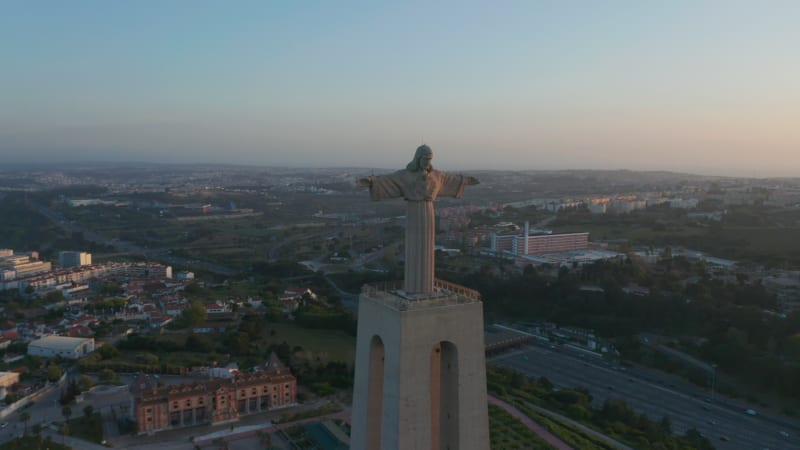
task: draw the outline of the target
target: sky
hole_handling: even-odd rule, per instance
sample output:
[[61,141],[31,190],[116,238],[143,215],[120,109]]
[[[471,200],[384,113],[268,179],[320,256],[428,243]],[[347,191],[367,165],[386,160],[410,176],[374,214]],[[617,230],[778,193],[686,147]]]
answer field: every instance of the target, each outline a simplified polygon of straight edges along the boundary
[[800,176],[800,1],[565,1],[561,0],[397,2],[367,1],[51,1],[0,1],[0,162],[111,161],[213,163],[283,166],[403,168],[421,142],[434,148],[434,165],[446,169],[609,169],[664,170],[738,176]]

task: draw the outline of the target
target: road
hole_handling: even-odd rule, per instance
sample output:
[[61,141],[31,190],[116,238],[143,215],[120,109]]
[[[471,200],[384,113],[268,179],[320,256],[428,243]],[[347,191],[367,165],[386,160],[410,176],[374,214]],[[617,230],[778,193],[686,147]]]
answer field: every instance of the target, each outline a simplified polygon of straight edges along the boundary
[[717,401],[710,402],[703,391],[679,379],[645,370],[627,369],[616,366],[597,357],[583,355],[557,346],[534,344],[522,349],[490,358],[488,364],[510,367],[537,378],[544,376],[560,388],[586,387],[592,393],[594,406],[600,406],[607,398],[622,398],[638,412],[647,414],[651,419],[658,420],[663,416],[669,416],[675,433],[684,434],[689,428],[695,428],[705,435],[716,448],[723,450],[784,449],[800,449],[800,422],[761,412],[754,416],[744,413],[745,407],[737,403]]
[[[60,389],[56,387],[44,395],[38,398],[31,404],[18,410],[2,420],[2,421],[9,424],[0,429],[0,443],[5,442],[16,436],[21,436],[25,425],[20,421],[20,413],[24,411],[28,412],[30,416],[27,426],[29,432],[34,425],[38,424],[45,425],[55,421],[63,421],[64,417],[61,414],[61,406],[58,402],[60,395]],[[72,415],[81,414],[81,411],[74,410]]]

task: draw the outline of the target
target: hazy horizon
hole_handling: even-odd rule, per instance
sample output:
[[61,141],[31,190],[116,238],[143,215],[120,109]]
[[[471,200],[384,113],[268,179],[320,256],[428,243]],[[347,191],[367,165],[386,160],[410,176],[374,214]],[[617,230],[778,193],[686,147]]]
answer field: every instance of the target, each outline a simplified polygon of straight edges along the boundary
[[480,3],[320,4],[312,6],[243,2],[232,5],[201,1],[116,3],[89,1],[79,3],[17,4],[6,6],[0,24],[4,71],[0,71],[0,160],[6,163],[89,161],[257,165],[261,166],[402,168],[422,141],[434,148],[436,167],[465,170],[654,170],[754,178],[800,176],[800,88],[800,60],[795,56],[800,37],[800,3],[775,1],[764,7],[751,2],[679,1],[660,5],[621,0],[589,5],[554,2],[511,2],[492,7]]

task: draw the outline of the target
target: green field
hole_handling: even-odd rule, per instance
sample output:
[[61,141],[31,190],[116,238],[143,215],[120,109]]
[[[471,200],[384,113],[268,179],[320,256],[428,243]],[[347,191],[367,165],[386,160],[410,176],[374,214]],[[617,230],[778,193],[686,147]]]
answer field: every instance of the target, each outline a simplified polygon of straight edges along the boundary
[[[274,344],[279,344],[285,341],[291,346],[300,346],[306,351],[310,351],[330,361],[341,361],[352,365],[355,357],[355,338],[343,332],[334,330],[324,330],[301,328],[291,324],[281,323],[267,324],[267,336],[264,340],[264,347]],[[274,336],[269,336],[272,330],[276,331]]]
[[778,265],[789,264],[793,266],[800,266],[800,227],[773,227],[728,225],[721,227],[674,226],[663,229],[656,229],[649,227],[624,224],[601,224],[584,223],[573,225],[569,224],[552,227],[556,232],[583,231],[590,233],[590,241],[598,241],[624,239],[634,245],[647,245],[681,247],[705,252],[716,257],[732,259],[743,262],[747,261],[770,265]]

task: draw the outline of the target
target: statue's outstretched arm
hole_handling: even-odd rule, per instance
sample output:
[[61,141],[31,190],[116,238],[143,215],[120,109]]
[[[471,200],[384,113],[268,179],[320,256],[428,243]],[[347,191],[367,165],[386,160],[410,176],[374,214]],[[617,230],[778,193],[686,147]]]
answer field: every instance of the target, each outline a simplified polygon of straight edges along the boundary
[[371,200],[379,200],[383,199],[403,197],[403,177],[401,173],[395,173],[378,176],[372,176],[361,178],[356,181],[356,185],[360,187],[368,187],[370,191]]

